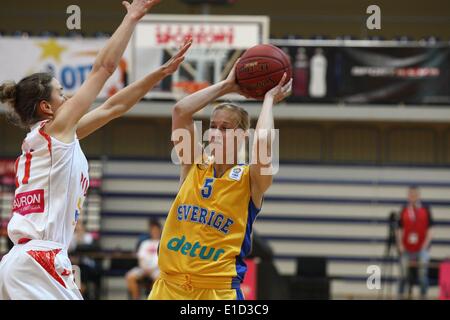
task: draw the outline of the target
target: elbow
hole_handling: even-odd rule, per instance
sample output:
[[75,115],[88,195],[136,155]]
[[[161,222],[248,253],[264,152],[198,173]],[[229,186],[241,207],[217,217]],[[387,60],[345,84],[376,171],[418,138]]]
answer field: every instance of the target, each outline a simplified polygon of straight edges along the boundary
[[175,104],[175,105],[172,110],[172,117],[182,118],[184,115],[183,109],[181,105],[179,103]]
[[109,109],[109,117],[110,119],[114,119],[118,118],[122,116],[131,108],[126,105],[120,104],[114,106]]
[[125,106],[116,104],[111,104],[107,102],[98,109],[101,110],[103,118],[108,119],[108,121],[121,117],[126,111],[125,110]]

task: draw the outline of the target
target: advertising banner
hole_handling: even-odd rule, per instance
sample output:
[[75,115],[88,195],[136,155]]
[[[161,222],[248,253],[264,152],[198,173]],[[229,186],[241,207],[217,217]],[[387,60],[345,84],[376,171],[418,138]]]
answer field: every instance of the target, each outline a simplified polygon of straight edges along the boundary
[[295,45],[288,41],[279,40],[274,43],[284,50],[291,58],[293,69],[293,93],[289,100],[290,102],[324,103],[367,104],[404,104],[408,105],[435,104],[450,104],[450,47],[446,45],[437,46],[411,45],[406,46],[396,45],[390,41],[385,42],[379,41],[376,45],[369,41],[347,41],[345,45],[319,45],[325,41],[315,43],[311,41],[295,41]]
[[[0,37],[0,83],[6,80],[13,80],[17,82],[26,76],[36,72],[51,72],[58,79],[67,95],[72,95],[78,90],[92,68],[96,56],[99,51],[106,43],[107,38],[78,38],[74,39],[64,38],[56,38],[34,37],[25,38],[9,37]],[[116,71],[107,82],[98,97],[100,99],[105,99],[124,87],[126,80],[127,72],[129,61],[129,50],[127,50],[120,62],[120,64]]]

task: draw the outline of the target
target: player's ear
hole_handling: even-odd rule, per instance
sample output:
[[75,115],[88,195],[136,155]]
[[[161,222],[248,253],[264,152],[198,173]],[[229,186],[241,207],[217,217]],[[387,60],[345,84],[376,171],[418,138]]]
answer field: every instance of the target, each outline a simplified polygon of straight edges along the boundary
[[36,112],[38,115],[45,116],[53,116],[54,112],[53,112],[51,104],[48,101],[44,100],[43,100],[38,103],[38,104]]

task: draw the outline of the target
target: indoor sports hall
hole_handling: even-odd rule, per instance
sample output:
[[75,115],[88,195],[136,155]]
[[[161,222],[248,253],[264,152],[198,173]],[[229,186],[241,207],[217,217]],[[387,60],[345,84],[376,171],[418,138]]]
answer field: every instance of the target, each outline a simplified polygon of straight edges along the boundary
[[[245,260],[247,271],[240,287],[245,298],[251,300],[316,300],[427,300],[450,299],[450,2],[446,0],[376,0],[267,1],[263,0],[161,0],[136,25],[130,40],[114,71],[100,91],[90,109],[94,110],[125,88],[169,61],[188,37],[192,42],[177,70],[154,85],[131,109],[79,142],[89,164],[89,184],[84,203],[77,207],[75,231],[68,250],[75,281],[85,300],[147,299],[156,280],[154,273],[145,272],[143,255],[153,250],[148,262],[155,257],[168,214],[180,189],[180,165],[171,139],[175,106],[188,97],[226,79],[243,53],[257,45],[272,44],[290,61],[279,75],[278,84],[285,69],[292,79],[292,86],[287,97],[273,107],[274,128],[272,160],[276,168],[272,184],[265,193],[250,236],[251,249]],[[101,0],[2,0],[0,7],[0,84],[11,80],[16,82],[32,73],[47,72],[57,79],[68,98],[74,96],[88,77],[97,55],[120,24],[125,13],[123,1]],[[33,197],[15,193],[18,176],[23,184],[22,174],[33,176],[32,152],[27,154],[24,174],[16,161],[21,154],[27,130],[14,125],[10,118],[11,108],[5,103],[0,104],[0,259],[17,244],[8,237],[8,226],[14,208],[28,206],[25,215],[33,214]],[[204,132],[211,126],[210,118],[216,104],[232,102],[249,112],[250,128],[255,128],[262,109],[263,99],[248,98],[235,92],[226,93],[193,115],[197,128]],[[188,257],[183,237],[176,249]],[[147,240],[157,241],[148,249],[141,249]],[[187,193],[199,192],[194,186]]]

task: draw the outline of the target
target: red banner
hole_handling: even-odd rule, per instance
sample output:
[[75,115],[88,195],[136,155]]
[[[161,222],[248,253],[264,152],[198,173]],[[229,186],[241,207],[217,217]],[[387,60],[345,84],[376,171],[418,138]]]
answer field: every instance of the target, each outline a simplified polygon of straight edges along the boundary
[[241,285],[241,289],[243,293],[246,300],[256,300],[257,298],[257,265],[254,259],[246,259],[245,262],[247,266],[247,271],[243,282]]
[[441,263],[439,273],[439,282],[440,292],[439,299],[442,300],[450,300],[450,261],[446,262]]

